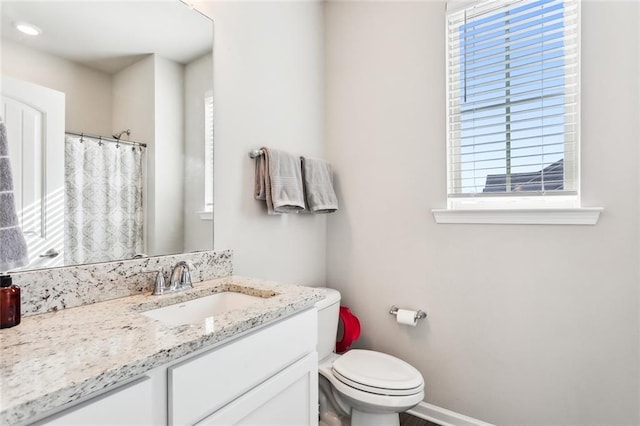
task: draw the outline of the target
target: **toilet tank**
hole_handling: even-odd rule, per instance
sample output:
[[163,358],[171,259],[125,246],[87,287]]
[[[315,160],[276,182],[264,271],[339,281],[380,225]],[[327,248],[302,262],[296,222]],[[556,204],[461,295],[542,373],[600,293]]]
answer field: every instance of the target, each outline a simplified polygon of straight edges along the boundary
[[326,294],[325,299],[319,301],[314,305],[318,310],[318,340],[317,345],[318,359],[321,360],[330,354],[335,351],[336,338],[338,327],[340,301],[341,295],[337,290],[325,288]]

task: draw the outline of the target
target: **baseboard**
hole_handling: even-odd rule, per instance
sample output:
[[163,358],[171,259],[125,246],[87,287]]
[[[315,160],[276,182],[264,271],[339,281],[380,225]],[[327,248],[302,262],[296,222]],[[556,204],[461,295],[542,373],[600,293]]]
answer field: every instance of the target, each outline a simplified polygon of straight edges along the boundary
[[446,409],[424,402],[419,403],[421,404],[406,412],[414,416],[437,424],[443,426],[495,426],[491,424],[480,420],[478,420]]

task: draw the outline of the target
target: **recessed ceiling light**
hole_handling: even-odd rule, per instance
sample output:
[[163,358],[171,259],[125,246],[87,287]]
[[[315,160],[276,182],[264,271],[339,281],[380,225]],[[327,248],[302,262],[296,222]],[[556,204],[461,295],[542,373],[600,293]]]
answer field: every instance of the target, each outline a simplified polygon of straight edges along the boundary
[[35,36],[42,34],[42,30],[34,25],[24,22],[17,22],[14,24],[17,29],[23,33],[28,35]]

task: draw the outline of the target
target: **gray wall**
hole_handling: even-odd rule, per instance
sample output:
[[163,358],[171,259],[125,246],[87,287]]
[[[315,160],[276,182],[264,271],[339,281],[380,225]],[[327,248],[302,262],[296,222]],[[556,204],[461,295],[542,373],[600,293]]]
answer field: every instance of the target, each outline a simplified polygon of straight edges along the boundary
[[[638,424],[639,329],[640,191],[638,132],[640,88],[638,84],[639,5],[634,2],[585,2],[583,9],[583,205],[606,208],[597,226],[538,226],[436,225],[429,209],[445,206],[444,2],[203,2],[197,6],[215,20],[214,89],[216,106],[215,247],[234,249],[234,273],[307,284],[328,284],[343,291],[344,300],[362,320],[363,335],[358,345],[392,353],[416,365],[427,379],[426,402],[497,424]],[[247,151],[262,144],[308,155],[325,155],[335,166],[341,211],[329,217],[266,216],[263,205],[251,199],[253,166]],[[386,312],[392,304],[429,310],[429,319],[416,328],[399,327]]]
[[30,48],[24,45],[2,38],[0,45],[2,75],[12,77],[65,93],[65,130],[106,135],[113,133],[112,118],[112,77],[107,74],[54,55]]
[[323,156],[323,67],[322,4],[318,2],[202,2],[195,5],[214,20],[214,107],[215,111],[214,142],[214,247],[232,248],[234,252],[234,273],[291,283],[317,285],[325,283],[326,217],[315,215],[290,215],[267,216],[265,204],[253,199],[254,161],[247,156],[250,150],[263,146],[286,150],[299,155]]
[[185,252],[210,249],[213,245],[213,222],[209,220],[203,220],[198,212],[203,211],[205,206],[205,125],[204,94],[213,90],[213,61],[212,54],[208,54],[193,61],[185,66],[185,110],[184,119],[185,123],[184,152],[185,161],[184,178],[184,186],[189,189],[184,192],[184,204],[183,208],[184,222],[184,248]]
[[[329,218],[327,250],[328,284],[343,292],[344,301],[362,319],[363,335],[358,345],[392,353],[415,365],[427,379],[426,402],[496,424],[639,424],[639,381],[639,170],[638,2],[586,1],[583,6],[582,107],[582,205],[606,208],[597,226],[437,225],[429,209],[445,207],[445,125],[444,2],[327,2],[325,10],[326,149],[337,174],[341,211]],[[429,319],[415,328],[397,325],[387,312],[391,304],[429,310]]]

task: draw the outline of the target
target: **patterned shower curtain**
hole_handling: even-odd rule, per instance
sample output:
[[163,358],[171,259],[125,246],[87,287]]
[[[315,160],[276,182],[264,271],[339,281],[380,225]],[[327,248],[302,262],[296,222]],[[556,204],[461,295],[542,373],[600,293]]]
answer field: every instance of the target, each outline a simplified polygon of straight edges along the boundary
[[145,147],[135,146],[101,141],[95,138],[85,136],[81,137],[67,134],[65,144],[65,264],[71,264],[101,262],[129,258],[144,251],[143,215],[143,161]]

